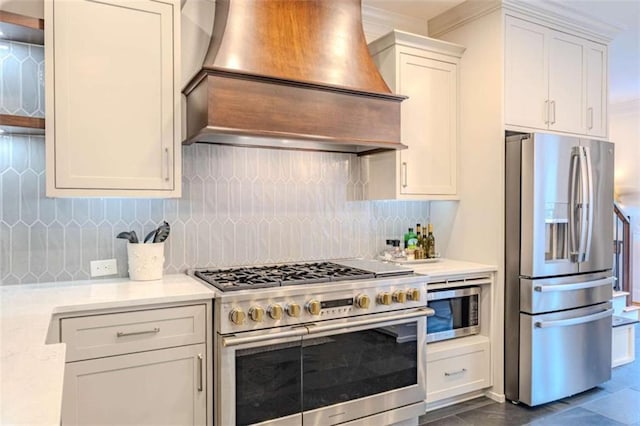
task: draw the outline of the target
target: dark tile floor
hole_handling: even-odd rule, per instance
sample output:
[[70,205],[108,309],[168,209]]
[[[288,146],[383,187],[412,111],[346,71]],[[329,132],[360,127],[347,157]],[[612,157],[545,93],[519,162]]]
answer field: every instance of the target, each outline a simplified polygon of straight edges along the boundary
[[632,363],[612,369],[612,379],[591,390],[554,402],[531,408],[521,404],[515,405],[508,401],[502,404],[483,397],[430,412],[420,417],[420,426],[445,426],[471,425],[480,426],[519,426],[523,425],[540,426],[610,426],[627,425],[640,426],[640,324],[636,324],[635,335],[636,360]]

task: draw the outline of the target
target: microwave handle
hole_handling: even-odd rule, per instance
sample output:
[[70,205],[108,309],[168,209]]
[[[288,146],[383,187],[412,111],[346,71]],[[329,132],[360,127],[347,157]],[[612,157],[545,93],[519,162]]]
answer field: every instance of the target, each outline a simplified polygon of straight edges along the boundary
[[341,330],[355,328],[359,328],[364,326],[373,325],[377,327],[382,327],[392,325],[397,322],[408,319],[433,316],[436,312],[432,308],[424,307],[410,312],[395,314],[397,315],[387,316],[382,320],[379,318],[370,318],[353,321],[328,324],[319,324],[314,323],[307,326],[310,335],[322,333],[330,331]]

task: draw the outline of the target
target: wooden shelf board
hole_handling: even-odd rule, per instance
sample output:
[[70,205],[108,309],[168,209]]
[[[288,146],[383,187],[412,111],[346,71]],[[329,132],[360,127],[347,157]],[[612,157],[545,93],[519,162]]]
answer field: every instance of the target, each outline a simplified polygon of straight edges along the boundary
[[40,45],[44,45],[44,19],[30,17],[6,11],[0,11],[0,40],[20,42]]
[[3,131],[2,134],[27,134],[44,135],[45,121],[43,118],[12,115],[0,114],[0,129]]

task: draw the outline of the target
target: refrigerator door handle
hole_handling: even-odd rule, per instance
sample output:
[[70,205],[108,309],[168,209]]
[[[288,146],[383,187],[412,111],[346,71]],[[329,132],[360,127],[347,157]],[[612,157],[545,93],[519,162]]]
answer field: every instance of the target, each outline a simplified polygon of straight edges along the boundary
[[580,317],[561,320],[539,321],[535,322],[535,328],[542,328],[559,327],[577,325],[595,321],[613,315],[613,309],[607,309],[607,310],[597,313]]
[[579,147],[574,147],[572,151],[570,163],[569,199],[569,226],[570,256],[571,262],[579,262],[579,254],[580,256],[577,240],[578,226],[576,215],[576,211],[578,207],[577,198],[578,189],[577,186],[579,182],[578,179],[578,162],[580,154]]
[[585,289],[597,287],[607,284],[611,285],[614,281],[614,277],[606,278],[592,281],[570,284],[544,285],[535,286],[533,290],[540,292],[552,292],[569,291]]
[[582,252],[583,254],[583,261],[589,261],[593,231],[594,198],[593,185],[593,175],[590,147],[582,147],[583,151],[584,161],[586,168],[586,190],[584,187],[582,192],[586,192],[587,196],[586,201],[583,201],[583,207],[586,211],[585,215],[585,221],[583,225],[586,231],[585,246]]

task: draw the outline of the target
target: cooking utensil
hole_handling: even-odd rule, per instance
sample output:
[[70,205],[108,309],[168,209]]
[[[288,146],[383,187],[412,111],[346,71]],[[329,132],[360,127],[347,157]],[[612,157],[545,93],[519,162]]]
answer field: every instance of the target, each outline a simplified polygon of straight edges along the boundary
[[137,236],[134,230],[130,231],[130,242],[133,243],[139,243],[138,237]]
[[143,242],[146,243],[151,240],[155,235],[157,233],[158,229],[156,228],[148,233],[145,237]]
[[159,226],[153,240],[154,243],[158,243],[163,242],[168,238],[170,231],[170,226],[165,220],[162,225]]
[[131,243],[138,243],[137,234],[136,236],[135,231],[125,232],[122,232],[117,235],[117,238],[124,239],[128,240]]

